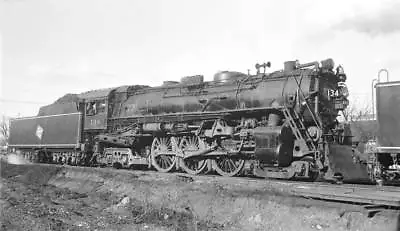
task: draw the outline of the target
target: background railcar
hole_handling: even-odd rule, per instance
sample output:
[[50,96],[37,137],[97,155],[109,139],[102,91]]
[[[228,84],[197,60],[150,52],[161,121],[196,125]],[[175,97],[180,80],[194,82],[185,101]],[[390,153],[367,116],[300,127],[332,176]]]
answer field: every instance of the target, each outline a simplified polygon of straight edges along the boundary
[[387,182],[400,182],[400,81],[395,81],[389,82],[380,82],[375,85],[376,91],[376,106],[378,130],[377,139],[367,143],[365,152],[369,155],[370,159],[368,164],[371,180],[384,183]]

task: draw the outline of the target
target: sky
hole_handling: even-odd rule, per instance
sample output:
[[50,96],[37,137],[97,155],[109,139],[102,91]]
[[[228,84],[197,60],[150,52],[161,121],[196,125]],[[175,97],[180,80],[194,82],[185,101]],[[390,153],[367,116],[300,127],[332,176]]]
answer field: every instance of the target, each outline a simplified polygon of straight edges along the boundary
[[140,84],[156,86],[167,80],[178,80],[184,76],[201,74],[209,81],[217,71],[228,70],[255,73],[254,64],[271,61],[271,71],[282,69],[284,61],[297,60],[304,63],[332,58],[344,67],[353,104],[369,103],[371,96],[371,83],[382,67],[389,70],[391,80],[400,80],[400,1],[378,0],[373,1],[359,0],[352,1],[346,0],[325,1],[317,0],[283,0],[279,1],[265,0],[203,0],[199,1],[179,0],[67,0],[0,0],[0,113],[9,116],[31,116],[37,114],[39,107],[50,103],[67,93],[78,93],[94,89]]

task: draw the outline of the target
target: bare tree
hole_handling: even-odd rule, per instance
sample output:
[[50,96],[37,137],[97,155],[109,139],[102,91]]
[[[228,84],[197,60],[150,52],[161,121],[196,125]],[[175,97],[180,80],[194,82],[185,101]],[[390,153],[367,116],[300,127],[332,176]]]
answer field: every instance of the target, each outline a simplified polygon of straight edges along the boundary
[[353,137],[353,141],[358,142],[364,143],[376,137],[378,132],[378,128],[376,120],[372,116],[372,108],[370,105],[357,103],[356,99],[353,104],[349,105],[343,112],[343,116],[345,121],[350,124],[351,130]]
[[358,104],[355,102],[347,107],[343,112],[343,116],[345,120],[346,121],[351,123],[351,122],[363,120],[369,120],[373,119],[371,115],[372,115],[372,110],[370,105],[359,106],[355,106]]
[[9,119],[4,115],[2,115],[0,122],[0,146],[4,146],[8,144],[9,132]]

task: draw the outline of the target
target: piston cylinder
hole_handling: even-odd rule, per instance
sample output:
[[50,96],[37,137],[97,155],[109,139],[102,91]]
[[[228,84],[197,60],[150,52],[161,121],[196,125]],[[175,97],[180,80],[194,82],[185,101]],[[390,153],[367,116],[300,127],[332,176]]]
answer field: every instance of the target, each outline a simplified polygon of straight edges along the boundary
[[259,127],[254,130],[255,144],[256,142],[255,153],[256,157],[260,162],[261,164],[273,166],[287,167],[292,163],[293,159],[293,154],[294,140],[292,132],[290,127],[282,126],[278,126],[274,127]]

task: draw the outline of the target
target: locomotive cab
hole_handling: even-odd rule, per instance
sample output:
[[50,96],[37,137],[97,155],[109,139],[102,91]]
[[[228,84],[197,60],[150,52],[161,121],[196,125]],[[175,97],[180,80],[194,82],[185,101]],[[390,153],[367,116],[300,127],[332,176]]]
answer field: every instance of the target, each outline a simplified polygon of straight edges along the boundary
[[112,99],[115,88],[110,88],[108,89],[96,90],[83,93],[79,94],[78,96],[80,100],[80,109],[84,116],[84,125],[83,127],[84,131],[103,131],[107,129],[107,121],[109,117],[109,103],[110,99]]
[[85,130],[98,129],[106,129],[107,123],[107,104],[108,100],[103,98],[104,99],[94,99],[88,100],[84,102],[85,107],[84,108],[84,118],[85,116],[84,126]]

